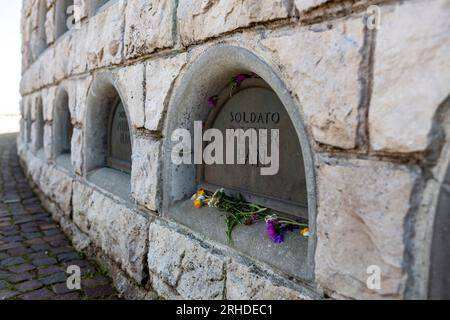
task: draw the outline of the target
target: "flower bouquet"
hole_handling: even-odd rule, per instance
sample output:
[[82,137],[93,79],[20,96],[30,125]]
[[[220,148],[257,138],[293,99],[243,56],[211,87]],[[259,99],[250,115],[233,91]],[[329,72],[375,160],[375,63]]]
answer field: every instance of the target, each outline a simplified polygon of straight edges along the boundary
[[309,237],[309,230],[308,225],[286,218],[282,218],[272,213],[268,209],[255,204],[246,202],[240,194],[236,199],[226,195],[223,189],[218,189],[212,196],[208,196],[205,190],[200,189],[192,198],[195,207],[199,209],[205,206],[216,208],[225,212],[226,234],[229,241],[232,241],[232,231],[239,225],[251,225],[260,221],[265,221],[267,235],[272,241],[279,244],[284,242],[286,232],[291,232],[299,230],[301,235],[305,237]]

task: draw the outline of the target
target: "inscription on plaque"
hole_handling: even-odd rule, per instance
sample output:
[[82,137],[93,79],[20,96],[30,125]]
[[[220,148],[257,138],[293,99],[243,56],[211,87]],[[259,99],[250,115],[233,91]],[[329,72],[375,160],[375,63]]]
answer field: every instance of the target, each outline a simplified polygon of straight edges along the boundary
[[131,169],[131,146],[130,133],[127,116],[124,108],[122,103],[120,102],[115,109],[112,117],[110,126],[109,149],[108,165],[112,167],[124,171],[129,172]]
[[[204,165],[200,178],[208,189],[213,189],[218,186],[239,192],[254,202],[269,206],[273,204],[273,209],[304,217],[306,212],[300,212],[295,206],[306,207],[307,203],[306,183],[303,158],[298,136],[287,112],[280,100],[273,90],[265,86],[263,87],[249,87],[241,90],[228,99],[211,117],[208,121],[208,128],[219,129],[225,137],[227,129],[241,129],[245,131],[255,128],[258,133],[260,129],[267,129],[267,138],[262,141],[254,141],[250,139],[260,139],[260,135],[248,135],[245,147],[245,164],[220,164]],[[265,150],[262,154],[266,154],[272,150],[271,143],[278,143],[279,153],[279,169],[276,175],[261,175],[261,167],[267,166],[261,157],[261,146],[266,144]],[[255,157],[249,147],[249,142],[256,142],[257,148],[257,160],[255,164]],[[277,132],[277,139],[271,139],[271,131]],[[233,153],[237,155],[237,145]],[[249,161],[251,154],[253,160]],[[230,151],[224,149],[225,153]]]
[[67,92],[62,95],[61,106],[57,109],[58,115],[57,114],[58,119],[57,138],[60,144],[58,150],[60,154],[69,154],[71,151],[71,142],[73,131],[73,129],[71,121],[71,117],[68,104],[69,104]]

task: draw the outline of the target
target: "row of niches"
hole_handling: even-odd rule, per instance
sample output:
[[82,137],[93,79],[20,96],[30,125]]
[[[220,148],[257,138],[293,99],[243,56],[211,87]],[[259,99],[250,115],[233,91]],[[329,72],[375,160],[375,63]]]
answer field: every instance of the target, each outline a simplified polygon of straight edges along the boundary
[[[36,41],[33,42],[32,47],[27,52],[29,56],[26,58],[31,62],[36,61],[39,56],[46,50],[50,42],[48,38],[50,32],[46,29],[46,25],[54,25],[54,35],[50,36],[56,39],[61,37],[74,27],[80,11],[75,5],[75,0],[57,0],[54,5],[55,7],[53,11],[49,11],[47,4],[48,0],[39,0],[37,7],[37,25],[35,31],[34,29]],[[90,7],[89,11],[91,15],[95,14],[97,10],[104,6],[110,0],[91,0],[87,2]],[[31,38],[30,34],[27,38]],[[54,13],[52,15],[48,13]]]
[[[212,239],[304,280],[312,280],[315,243],[315,196],[314,167],[307,134],[298,107],[283,83],[267,65],[248,52],[232,47],[226,47],[208,52],[182,77],[167,111],[165,128],[161,138],[153,137],[144,139],[161,139],[162,150],[155,159],[147,150],[134,143],[134,139],[142,139],[142,134],[132,126],[125,96],[108,74],[97,75],[92,84],[86,100],[86,106],[76,106],[86,110],[83,126],[78,129],[83,130],[83,177],[90,183],[127,201],[135,202],[130,192],[134,167],[133,159],[153,159],[161,165],[157,187],[160,191],[156,213],[186,226]],[[308,224],[311,232],[309,238],[300,236],[298,231],[285,234],[284,243],[274,243],[267,236],[263,221],[250,226],[237,226],[231,243],[226,236],[223,211],[208,206],[196,209],[190,197],[200,189],[204,189],[210,195],[222,187],[228,196],[241,196],[248,202],[266,208],[278,216]],[[61,88],[57,91],[53,112],[52,131],[53,149],[57,165],[74,172],[69,166],[71,139],[73,128],[69,107],[70,98],[65,90]],[[31,149],[38,150],[43,148],[43,134],[42,101],[36,104],[34,121],[25,113],[27,142],[36,144]],[[239,148],[239,137],[234,136],[230,149],[228,134],[229,130],[244,132],[244,149]],[[196,161],[195,145],[199,143],[199,136],[202,161]],[[187,141],[174,134],[182,130],[190,135]],[[31,130],[38,139],[30,139],[29,134]],[[174,161],[174,154],[180,156],[181,162]],[[157,167],[157,163],[149,163],[148,167]],[[239,154],[244,154],[243,161],[239,161]],[[215,161],[205,161],[207,155]],[[221,66],[212,61],[222,60]],[[222,158],[218,157],[218,152],[223,150]],[[262,174],[266,168],[271,174]],[[235,64],[233,57],[240,61]]]
[[[129,117],[118,93],[112,85],[107,88],[108,92],[95,102],[96,108],[92,108],[91,116],[88,121],[92,129],[92,139],[88,139],[87,145],[95,156],[89,157],[89,167],[87,171],[88,179],[117,196],[129,201],[131,189],[130,182],[132,146],[132,134],[130,130]],[[31,104],[26,108],[23,131],[24,139],[30,150],[33,150],[38,157],[54,162],[63,170],[71,175],[76,174],[72,163],[72,148],[74,127],[75,120],[71,112],[69,100],[75,97],[70,97],[66,88],[62,87],[57,89],[53,108],[52,121],[44,121],[44,110],[49,109],[44,106],[42,97],[35,98],[33,111]],[[45,139],[46,126],[51,134],[51,140]],[[49,151],[45,152],[46,147]]]

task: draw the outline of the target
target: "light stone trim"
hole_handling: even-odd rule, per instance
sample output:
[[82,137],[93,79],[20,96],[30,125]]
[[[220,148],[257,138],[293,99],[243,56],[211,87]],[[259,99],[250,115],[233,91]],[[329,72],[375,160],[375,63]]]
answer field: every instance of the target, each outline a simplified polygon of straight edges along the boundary
[[[286,109],[296,130],[302,149],[304,162],[308,197],[308,214],[312,236],[316,232],[316,207],[315,170],[309,136],[305,129],[302,116],[299,112],[299,108],[289,93],[279,75],[276,67],[270,66],[257,56],[246,49],[228,45],[218,45],[209,49],[194,62],[179,81],[177,87],[176,92],[170,103],[166,121],[165,139],[163,149],[163,191],[163,198],[162,211],[163,215],[172,218],[176,218],[174,204],[179,201],[188,199],[196,191],[195,174],[196,170],[195,165],[185,165],[181,168],[171,163],[172,142],[169,138],[174,129],[182,128],[192,131],[192,122],[204,118],[208,110],[205,106],[205,97],[220,91],[224,84],[224,79],[230,79],[236,74],[243,72],[253,72],[265,80],[279,97]],[[302,267],[295,273],[302,278],[312,282],[314,278],[314,264],[315,238],[313,236],[308,241],[307,252],[302,263]],[[185,215],[197,215],[194,208],[190,213],[188,207],[183,209]],[[195,227],[195,222],[189,222],[185,220],[184,223],[193,224],[189,227]]]

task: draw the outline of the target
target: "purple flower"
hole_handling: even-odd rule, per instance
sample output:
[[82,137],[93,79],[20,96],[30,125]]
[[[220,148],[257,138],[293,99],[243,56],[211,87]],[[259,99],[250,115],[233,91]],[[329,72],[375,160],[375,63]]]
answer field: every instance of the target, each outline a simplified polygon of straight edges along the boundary
[[247,74],[241,73],[243,74],[239,74],[233,78],[233,82],[235,86],[239,86],[246,80],[254,77],[255,75],[253,73],[249,74]]
[[215,96],[209,97],[208,100],[208,107],[212,109],[216,107],[218,102],[218,97],[217,95]]
[[249,78],[249,75],[245,74],[240,74],[235,77],[235,82],[239,84],[241,84],[241,83]]
[[269,238],[274,242],[278,244],[279,244],[284,242],[284,235],[280,232],[279,227],[278,221],[274,218],[273,217],[269,217],[266,221],[266,231]]
[[256,222],[260,220],[260,216],[257,214],[252,214],[251,217],[252,222]]

